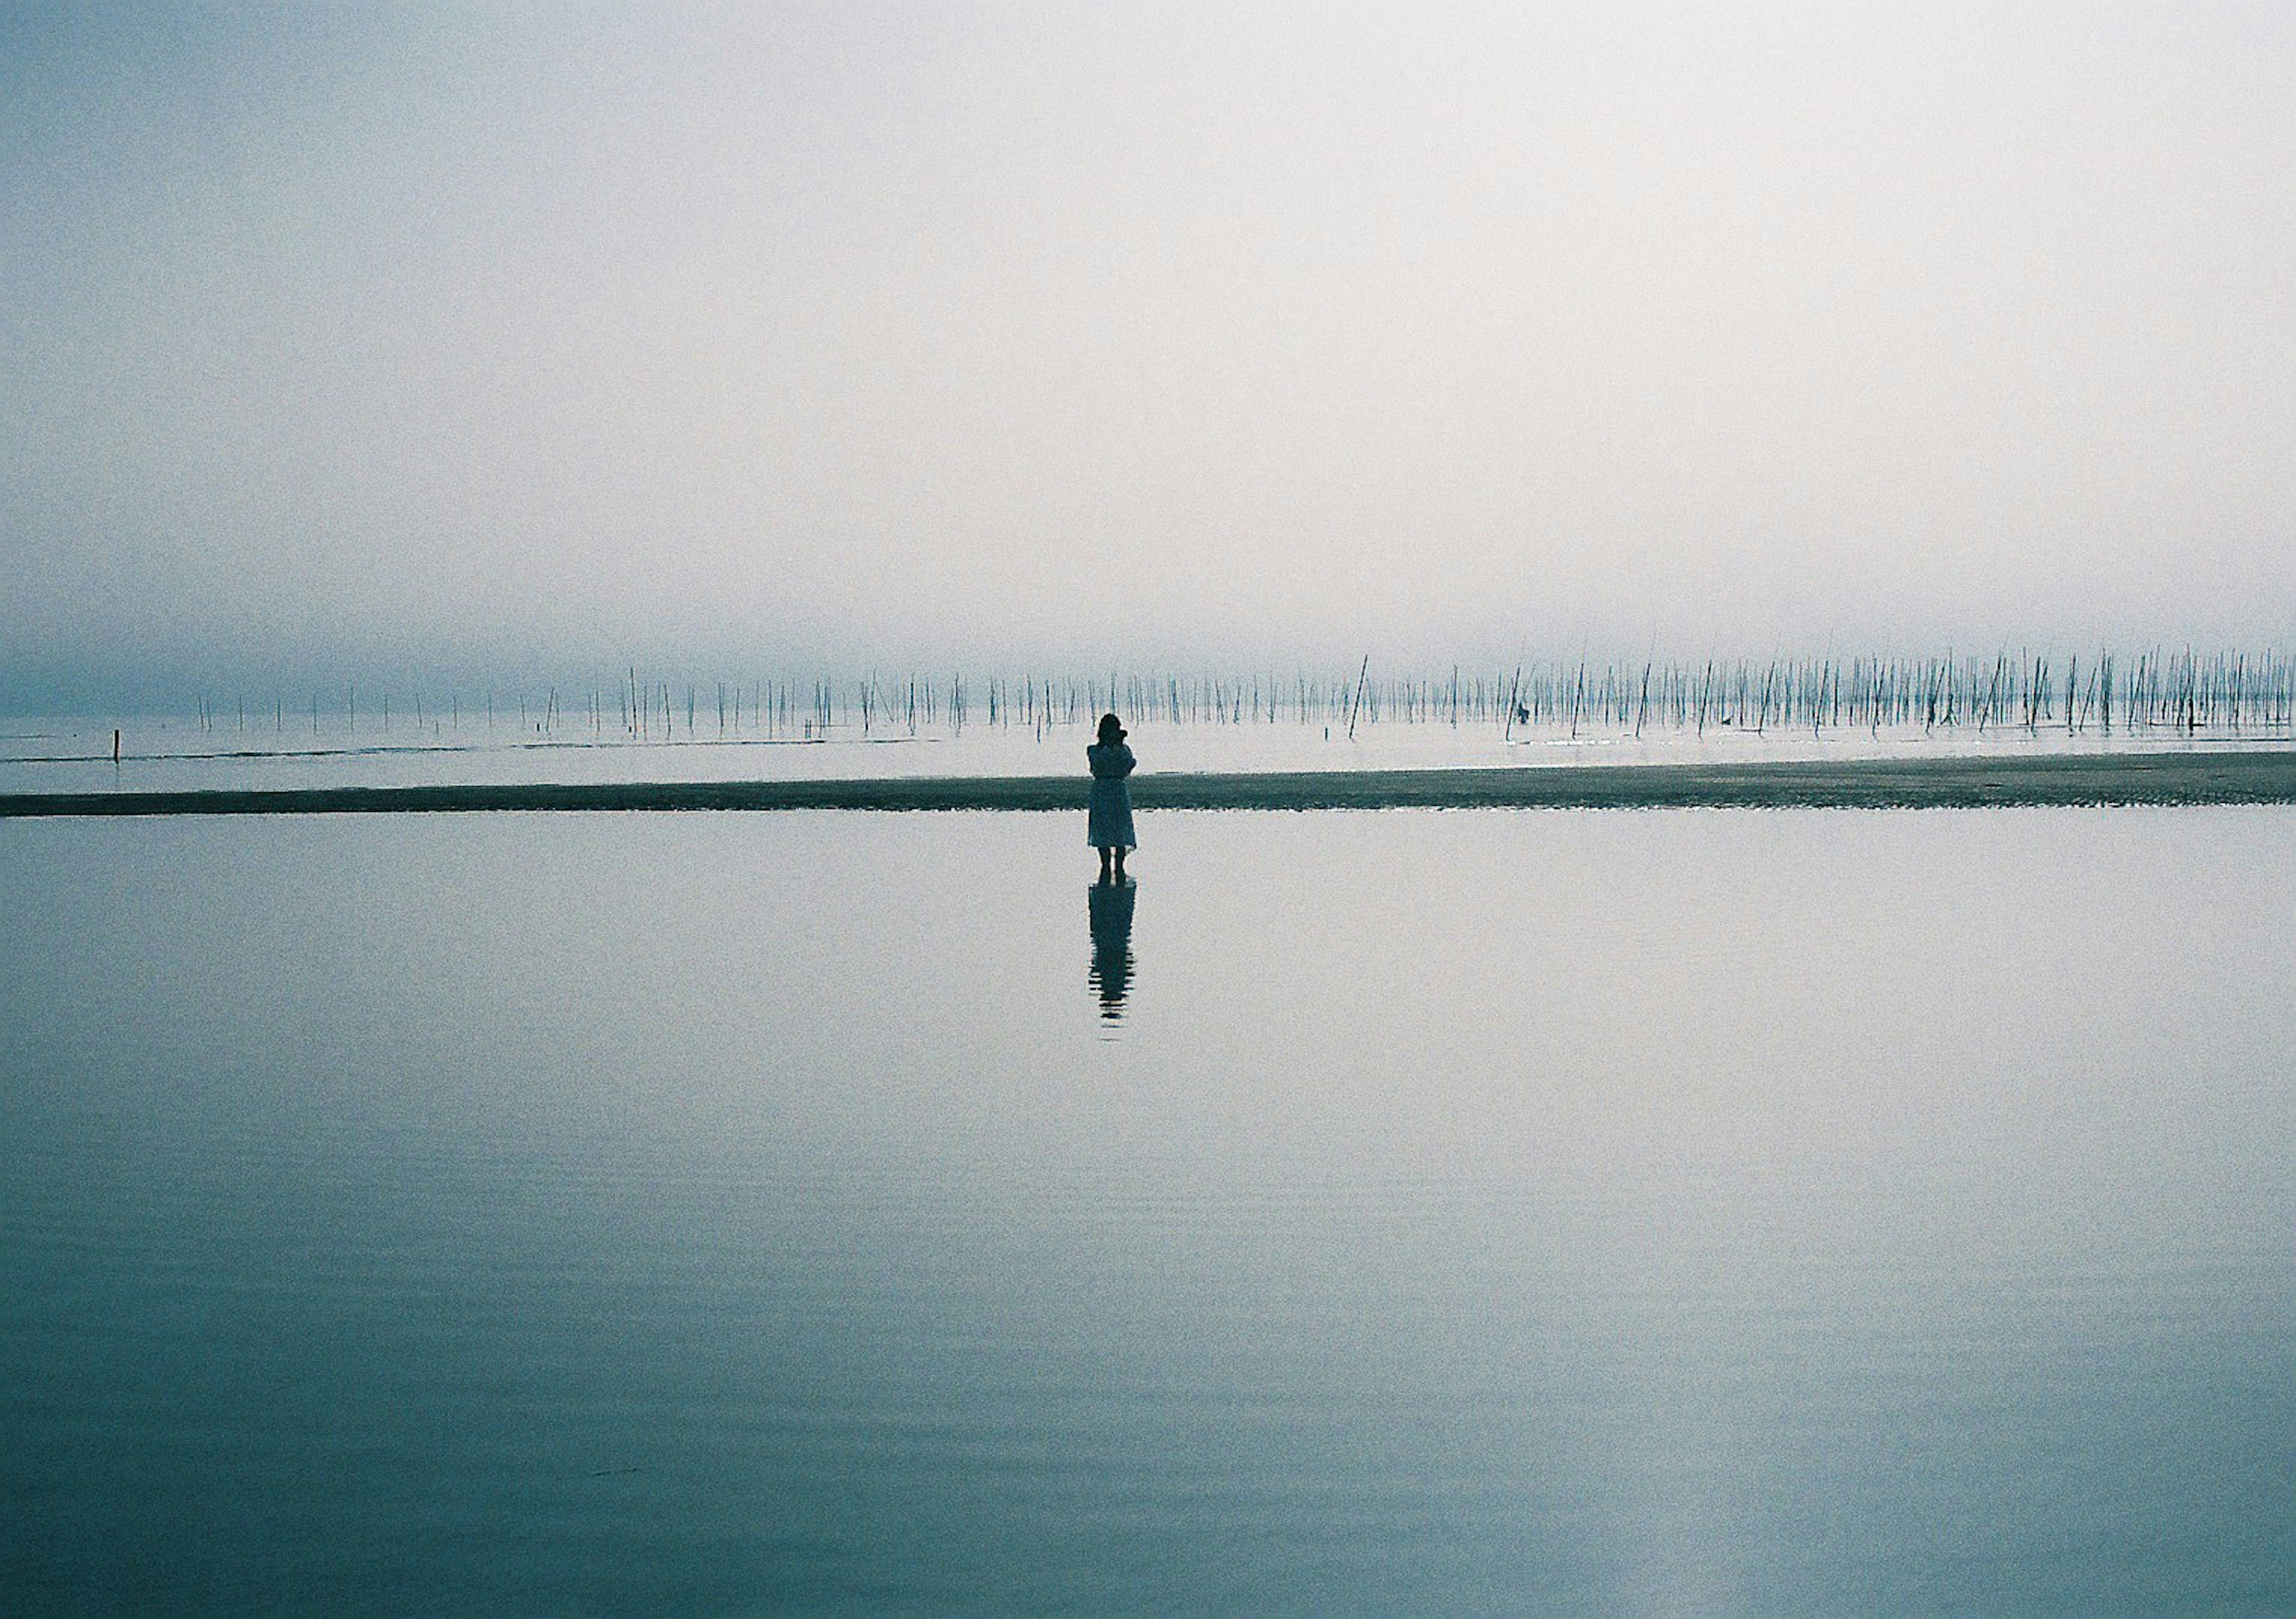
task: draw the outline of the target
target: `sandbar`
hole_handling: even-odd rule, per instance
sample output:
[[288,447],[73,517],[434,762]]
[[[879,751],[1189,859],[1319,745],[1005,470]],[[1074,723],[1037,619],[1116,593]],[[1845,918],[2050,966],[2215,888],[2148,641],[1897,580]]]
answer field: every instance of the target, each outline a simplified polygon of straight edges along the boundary
[[[2296,803],[2296,748],[2252,746],[2194,751],[1714,763],[1541,765],[1500,768],[1267,773],[1139,773],[1131,783],[1137,809],[1289,811],[1400,808],[1910,808]],[[341,814],[834,810],[895,812],[1082,810],[1088,782],[1080,775],[719,781],[484,784],[0,794],[0,818]]]

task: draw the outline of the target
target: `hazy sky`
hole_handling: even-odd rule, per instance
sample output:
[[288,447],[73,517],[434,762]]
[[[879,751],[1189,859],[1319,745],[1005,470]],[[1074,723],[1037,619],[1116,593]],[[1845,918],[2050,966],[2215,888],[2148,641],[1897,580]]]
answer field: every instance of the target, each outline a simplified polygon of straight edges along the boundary
[[0,5],[0,679],[152,667],[294,669],[321,659],[783,659],[1449,656],[1603,644],[1733,650],[2135,636],[2296,642],[2296,9],[2276,4],[1506,5],[1487,9],[892,5],[480,8]]

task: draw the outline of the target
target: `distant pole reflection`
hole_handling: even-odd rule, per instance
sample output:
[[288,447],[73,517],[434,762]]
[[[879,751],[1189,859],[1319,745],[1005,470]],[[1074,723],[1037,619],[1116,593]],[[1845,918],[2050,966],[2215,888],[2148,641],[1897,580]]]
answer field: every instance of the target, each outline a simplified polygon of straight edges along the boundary
[[1099,996],[1101,1018],[1111,1023],[1120,1020],[1134,968],[1130,941],[1136,891],[1135,882],[1128,880],[1095,883],[1088,890],[1093,955],[1088,978]]

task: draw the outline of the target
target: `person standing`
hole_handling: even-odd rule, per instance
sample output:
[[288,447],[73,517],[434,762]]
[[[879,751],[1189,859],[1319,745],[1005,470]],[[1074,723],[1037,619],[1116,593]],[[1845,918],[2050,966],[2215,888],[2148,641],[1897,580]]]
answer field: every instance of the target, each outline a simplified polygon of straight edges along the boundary
[[1136,847],[1127,778],[1136,764],[1125,740],[1128,734],[1115,713],[1105,713],[1098,724],[1098,741],[1086,747],[1086,755],[1092,775],[1088,813],[1087,842],[1100,852],[1101,863],[1100,880],[1104,883],[1123,882],[1125,853]]

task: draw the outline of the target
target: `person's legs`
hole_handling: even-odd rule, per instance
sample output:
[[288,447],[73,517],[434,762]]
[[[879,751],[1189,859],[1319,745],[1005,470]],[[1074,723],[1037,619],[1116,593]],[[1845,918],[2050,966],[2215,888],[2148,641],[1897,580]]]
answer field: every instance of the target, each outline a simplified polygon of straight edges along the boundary
[[1114,870],[1120,874],[1120,852],[1103,846],[1099,850],[1100,861],[1100,880],[1104,883],[1111,881],[1111,861],[1115,862]]
[[1126,851],[1120,846],[1113,849],[1113,872],[1112,880],[1119,883],[1124,880],[1125,873],[1124,863]]

